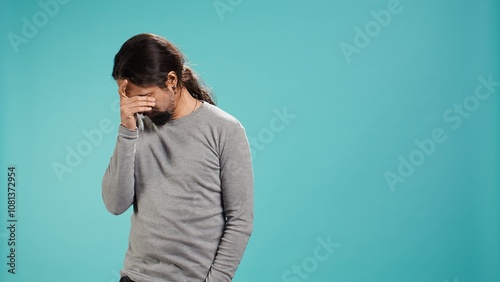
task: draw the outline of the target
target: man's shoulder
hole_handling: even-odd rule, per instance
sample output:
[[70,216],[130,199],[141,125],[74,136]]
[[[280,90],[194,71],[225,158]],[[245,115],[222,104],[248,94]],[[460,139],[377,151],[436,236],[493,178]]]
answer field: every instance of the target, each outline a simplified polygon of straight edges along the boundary
[[242,127],[242,125],[238,119],[224,110],[215,105],[210,104],[206,102],[205,101],[206,110],[209,121],[211,123],[217,124],[223,127],[238,127],[236,128]]

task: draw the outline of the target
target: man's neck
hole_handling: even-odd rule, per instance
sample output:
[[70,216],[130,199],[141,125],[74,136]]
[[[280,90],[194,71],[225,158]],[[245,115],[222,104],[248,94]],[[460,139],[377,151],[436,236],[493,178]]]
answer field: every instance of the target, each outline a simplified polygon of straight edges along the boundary
[[191,95],[187,89],[183,88],[181,94],[176,102],[177,105],[174,111],[173,115],[173,119],[178,119],[182,117],[186,116],[192,113],[197,108],[198,108],[201,103],[198,100],[191,96]]

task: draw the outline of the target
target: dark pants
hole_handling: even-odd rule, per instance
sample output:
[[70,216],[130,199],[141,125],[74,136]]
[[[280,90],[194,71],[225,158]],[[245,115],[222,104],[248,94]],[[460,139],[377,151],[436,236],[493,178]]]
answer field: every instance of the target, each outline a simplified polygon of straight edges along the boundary
[[124,276],[123,278],[122,276],[119,282],[135,282],[128,277],[129,276]]

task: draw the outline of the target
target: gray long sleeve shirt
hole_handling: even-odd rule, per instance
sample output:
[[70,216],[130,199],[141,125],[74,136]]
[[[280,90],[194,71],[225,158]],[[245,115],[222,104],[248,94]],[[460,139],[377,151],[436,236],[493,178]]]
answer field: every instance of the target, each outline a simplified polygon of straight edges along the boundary
[[231,281],[242,257],[253,228],[253,176],[250,151],[244,128],[236,119],[217,107],[205,102],[197,110],[188,115],[159,126],[154,125],[149,118],[140,116],[138,130],[132,131],[120,125],[116,146],[102,181],[102,195],[106,208],[113,214],[122,214],[133,204],[134,211],[131,217],[129,244],[121,274],[139,282],[162,281],[180,282],[185,281],[199,281],[216,282]]

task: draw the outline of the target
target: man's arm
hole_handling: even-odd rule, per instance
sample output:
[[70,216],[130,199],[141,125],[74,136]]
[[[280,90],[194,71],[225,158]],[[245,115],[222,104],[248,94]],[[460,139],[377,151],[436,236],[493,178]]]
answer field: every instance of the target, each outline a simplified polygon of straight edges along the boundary
[[118,215],[124,212],[132,205],[134,198],[134,169],[136,142],[138,135],[138,131],[128,129],[120,124],[117,141],[114,152],[102,181],[102,194],[105,205],[109,212],[113,214]]
[[241,260],[250,236],[253,230],[253,175],[250,150],[244,128],[238,122],[237,126],[225,135],[225,139],[220,148],[220,171],[222,195],[225,215],[226,219],[225,229],[214,261],[205,282],[218,282],[231,281],[238,266]]
[[137,113],[151,110],[154,105],[154,99],[149,97],[139,97],[137,96],[129,98],[126,94],[128,80],[124,79],[117,80],[119,86],[118,93],[120,97],[120,114],[121,124],[119,128],[117,141],[114,152],[102,181],[102,195],[106,208],[113,214],[117,215],[126,211],[133,203],[135,194],[134,169],[136,142],[138,138],[137,121]]

